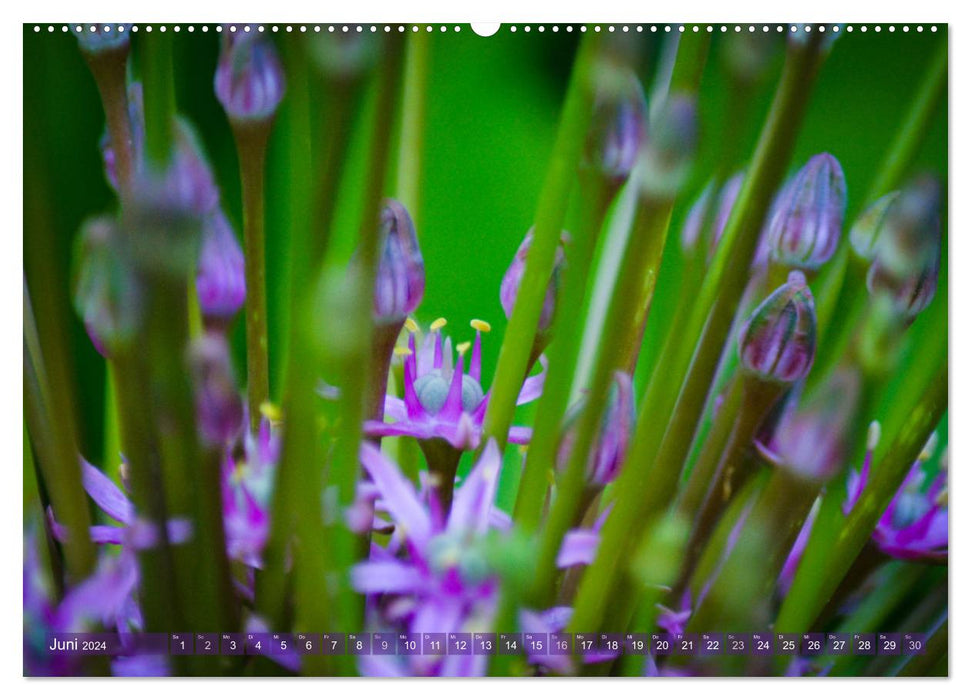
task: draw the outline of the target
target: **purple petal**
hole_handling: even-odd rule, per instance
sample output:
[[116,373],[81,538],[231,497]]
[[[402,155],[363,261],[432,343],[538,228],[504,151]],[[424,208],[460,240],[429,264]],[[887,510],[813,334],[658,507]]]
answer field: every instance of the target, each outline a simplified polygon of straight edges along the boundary
[[360,451],[360,461],[381,493],[386,507],[400,528],[404,530],[406,537],[422,549],[432,535],[432,525],[411,483],[406,480],[392,463],[375,447],[368,443],[362,443]]
[[483,533],[487,531],[498,484],[498,479],[501,468],[501,458],[496,444],[493,440],[489,440],[481,458],[461,486],[456,492],[448,525],[449,531]]
[[563,540],[556,563],[557,567],[562,568],[578,565],[588,565],[592,563],[595,557],[599,541],[599,534],[589,530],[576,529],[567,533]]
[[81,457],[82,482],[84,489],[99,507],[103,511],[113,519],[126,524],[132,523],[133,515],[133,506],[128,499],[114,483],[102,472]]
[[529,377],[524,381],[523,386],[517,400],[517,405],[522,405],[535,400],[541,396],[546,377],[548,366],[548,361],[545,355],[540,355],[539,361],[542,369],[540,373]]

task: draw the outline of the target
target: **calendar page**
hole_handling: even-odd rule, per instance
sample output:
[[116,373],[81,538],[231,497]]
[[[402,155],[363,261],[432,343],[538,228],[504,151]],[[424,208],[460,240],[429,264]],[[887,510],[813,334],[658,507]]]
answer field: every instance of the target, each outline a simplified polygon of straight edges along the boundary
[[23,24],[23,675],[30,676],[766,677],[948,676],[948,466],[948,25],[944,23],[88,23]]

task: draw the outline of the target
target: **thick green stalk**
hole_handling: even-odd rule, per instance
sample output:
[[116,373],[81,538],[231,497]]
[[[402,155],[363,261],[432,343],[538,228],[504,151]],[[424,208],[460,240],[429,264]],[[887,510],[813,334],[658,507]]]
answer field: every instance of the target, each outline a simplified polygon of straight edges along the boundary
[[948,66],[948,41],[942,37],[930,62],[926,73],[921,81],[919,90],[912,103],[911,107],[894,138],[892,148],[888,151],[868,194],[862,204],[872,202],[896,188],[903,179],[917,155],[927,133],[930,123],[947,92]]
[[[577,429],[577,436],[564,472],[559,479],[556,497],[547,523],[542,533],[532,596],[532,604],[541,606],[550,602],[556,570],[555,561],[567,530],[575,524],[584,489],[589,453],[594,444],[606,405],[613,373],[625,367],[627,345],[623,343],[601,343],[598,347],[593,374]],[[647,199],[639,204],[631,236],[624,255],[619,278],[607,315],[605,327],[623,332],[630,328],[644,302],[645,280],[654,273],[666,234],[672,201]]]
[[23,352],[24,374],[24,406],[31,442],[37,452],[41,475],[55,515],[68,531],[69,539],[62,546],[71,583],[79,583],[95,568],[95,551],[89,536],[90,520],[86,498],[82,486],[79,460],[72,423],[65,411],[64,401],[51,401],[58,391],[51,386],[42,355],[28,289],[24,279],[23,292],[24,341]]
[[173,73],[172,37],[157,32],[148,34],[141,38],[143,49],[141,56],[141,63],[144,88],[144,98],[146,153],[148,160],[160,172],[172,157],[172,146],[174,135],[175,95]]
[[582,39],[568,89],[551,160],[536,212],[533,238],[511,318],[504,337],[492,386],[492,394],[484,423],[484,443],[490,438],[495,439],[501,449],[505,446],[517,398],[528,363],[554,261],[571,189],[587,132],[592,118],[593,92],[591,83],[599,36],[588,32]]
[[[798,128],[804,115],[818,65],[818,39],[811,39],[806,46],[791,47],[777,92],[746,180],[726,227],[724,241],[703,286],[688,326],[671,333],[657,364],[658,369],[643,400],[633,444],[617,484],[618,500],[604,527],[596,561],[589,567],[579,590],[571,628],[598,629],[622,571],[619,566],[632,534],[641,530],[640,524],[651,522],[669,502],[677,487],[683,458],[667,461],[657,458],[668,415],[681,423],[671,434],[674,443],[672,451],[687,452],[708,385],[698,387],[703,379],[714,371],[735,308],[746,286],[749,263],[757,245],[757,234],[790,157]],[[690,364],[692,368],[679,402],[683,405],[674,413],[678,388]],[[703,351],[698,363],[691,362],[697,338]]]
[[593,253],[608,208],[615,192],[603,178],[591,172],[581,174],[581,210],[579,226],[575,231],[567,255],[561,306],[567,312],[557,314],[552,332],[555,339],[550,349],[550,363],[543,393],[537,409],[535,427],[528,451],[514,511],[514,520],[529,534],[539,527],[550,479],[554,469],[555,455],[559,439],[562,419],[568,407],[570,387],[582,338],[580,331],[581,315],[569,311],[581,308],[586,292]]
[[430,35],[426,32],[410,33],[406,41],[406,47],[399,147],[395,189],[397,199],[407,208],[418,231],[421,211],[420,187],[422,179],[422,161],[427,103],[430,43]]
[[697,513],[685,513],[687,517],[694,516],[694,526],[685,557],[685,568],[682,574],[681,584],[686,582],[703,549],[730,502],[757,470],[758,464],[750,455],[755,435],[767,415],[784,391],[784,386],[745,378],[741,380],[742,386],[739,410],[735,413],[730,434],[718,456],[714,471],[701,483],[705,486],[705,494]]
[[250,427],[254,433],[259,429],[260,407],[270,399],[266,283],[264,193],[266,151],[271,123],[261,122],[256,124],[232,123],[239,157],[243,202],[246,295],[245,305],[246,327],[247,387]]
[[130,189],[135,168],[132,139],[132,131],[129,115],[126,68],[129,51],[127,46],[120,50],[92,53],[82,51],[87,61],[97,86],[105,114],[107,129],[115,159],[115,165],[119,188],[122,198],[126,197]]

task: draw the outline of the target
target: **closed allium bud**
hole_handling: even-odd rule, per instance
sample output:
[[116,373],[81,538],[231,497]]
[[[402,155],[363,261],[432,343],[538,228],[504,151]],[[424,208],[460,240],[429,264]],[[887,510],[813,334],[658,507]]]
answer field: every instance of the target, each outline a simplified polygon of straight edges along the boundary
[[882,197],[868,207],[858,218],[851,229],[849,235],[850,244],[855,255],[860,261],[869,264],[875,259],[878,241],[881,237],[894,204],[900,194],[897,190]]
[[872,295],[886,295],[891,299],[893,312],[906,319],[912,319],[930,304],[936,292],[941,253],[941,232],[938,211],[940,203],[940,193],[937,180],[923,176],[904,189],[889,208],[875,244],[874,257],[867,274],[867,287]]
[[224,33],[224,41],[215,76],[214,86],[216,95],[231,121],[242,123],[258,123],[272,119],[283,97],[285,90],[285,80],[282,66],[272,43],[253,32],[237,34]]
[[618,187],[627,180],[635,164],[645,134],[646,102],[639,81],[631,71],[625,71],[622,77],[598,94],[591,127],[585,146],[584,165],[600,173]]
[[641,153],[642,187],[645,194],[652,197],[673,198],[684,183],[695,155],[698,133],[696,97],[688,94],[675,94],[669,96],[649,125],[646,143]]
[[794,271],[789,274],[787,282],[777,289],[753,311],[739,335],[738,346],[741,365],[745,373],[763,381],[786,384],[791,384],[803,378],[808,374],[814,358],[816,341],[816,316],[813,297],[802,272]]
[[112,25],[96,24],[94,25],[76,25],[74,29],[82,52],[89,55],[95,55],[118,51],[127,53],[129,49],[129,31],[120,29],[119,25]]
[[939,250],[925,268],[902,278],[888,273],[876,260],[867,273],[867,288],[872,295],[887,293],[892,301],[892,306],[895,312],[906,319],[913,319],[930,304],[936,294],[940,262]]
[[770,260],[781,265],[814,271],[831,258],[836,249],[842,229],[846,206],[846,187],[843,173],[838,160],[827,152],[812,157],[787,186],[781,204],[774,212],[769,231]]
[[235,439],[241,430],[244,416],[242,399],[236,385],[227,343],[223,334],[208,332],[194,340],[190,347],[190,362],[195,390],[196,417],[201,437],[208,443],[214,445],[224,445]]
[[80,233],[75,250],[73,303],[95,347],[102,356],[109,357],[120,347],[133,339],[141,317],[142,307],[141,289],[130,266],[120,256],[115,221],[106,217],[86,221]]
[[874,261],[888,274],[903,279],[928,269],[940,252],[940,228],[939,215],[941,199],[940,185],[933,176],[921,176],[902,190],[887,215],[883,229],[876,243]]
[[[603,486],[613,481],[617,476],[621,468],[633,435],[635,420],[635,408],[632,384],[630,376],[622,372],[616,372],[611,387],[608,400],[597,436],[587,467],[587,480],[590,485]],[[561,469],[565,468],[575,443],[578,419],[585,407],[586,401],[582,399],[569,410],[564,420],[564,430],[557,453],[557,463]]]
[[[500,291],[500,300],[507,318],[511,318],[516,299],[525,269],[527,256],[532,242],[533,232],[532,227],[524,238],[502,280]],[[555,315],[560,285],[560,278],[566,261],[564,247],[569,238],[567,232],[562,232],[560,244],[557,249],[554,266],[546,293],[537,330],[538,335],[544,333],[551,328]]]
[[175,157],[169,173],[168,183],[172,196],[201,217],[208,216],[214,212],[219,202],[219,192],[211,168],[203,150],[201,142],[194,128],[186,120],[179,118],[176,123],[176,140]]
[[425,270],[414,224],[407,210],[400,202],[389,199],[384,202],[380,221],[382,249],[375,280],[374,303],[373,307],[376,320],[383,323],[400,323],[417,308],[423,297],[425,286]]
[[208,320],[228,320],[238,312],[245,300],[246,291],[244,255],[228,220],[222,210],[218,210],[204,221],[201,248],[196,271],[196,288],[202,314]]

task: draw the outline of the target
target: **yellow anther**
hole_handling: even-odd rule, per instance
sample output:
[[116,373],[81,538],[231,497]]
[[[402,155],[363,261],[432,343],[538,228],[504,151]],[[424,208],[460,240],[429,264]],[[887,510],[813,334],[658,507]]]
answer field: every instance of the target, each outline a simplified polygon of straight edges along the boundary
[[260,406],[260,413],[269,420],[274,423],[282,420],[283,416],[282,410],[276,405],[269,401],[265,401]]
[[470,326],[474,329],[481,332],[486,333],[490,332],[492,326],[487,322],[480,319],[474,319],[470,321]]
[[396,356],[405,357],[412,355],[412,351],[410,348],[401,346],[396,346],[393,351]]
[[948,488],[943,488],[937,495],[935,499],[935,503],[940,507],[948,507]]
[[936,449],[938,437],[936,432],[932,432],[927,442],[918,457],[919,461],[928,461]]
[[439,318],[431,323],[430,327],[432,331],[437,331],[443,327],[447,324],[447,320],[444,318]]
[[419,327],[416,321],[410,317],[405,319],[404,325],[407,330],[412,333],[416,333],[419,331]]
[[468,351],[471,346],[471,342],[467,341],[456,345],[456,349],[459,354],[464,356],[464,354]]
[[241,483],[245,477],[248,465],[245,460],[240,460],[236,464],[232,474],[233,482],[237,484]]

